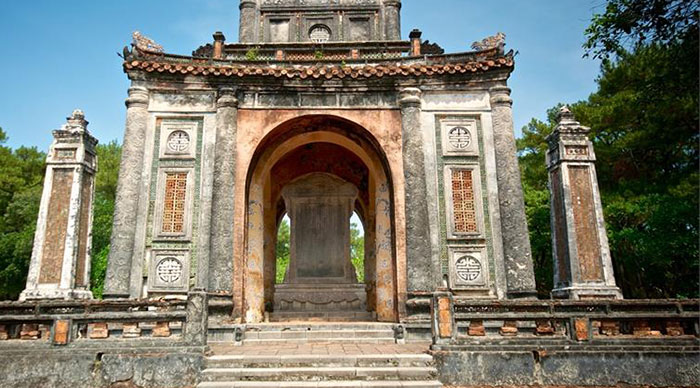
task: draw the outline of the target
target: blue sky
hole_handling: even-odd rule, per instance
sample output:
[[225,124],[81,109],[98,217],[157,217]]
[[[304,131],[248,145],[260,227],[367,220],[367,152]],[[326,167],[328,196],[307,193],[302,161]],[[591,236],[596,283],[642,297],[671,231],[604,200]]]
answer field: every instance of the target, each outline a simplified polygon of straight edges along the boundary
[[[188,54],[200,45],[209,42],[214,31],[223,31],[229,41],[236,41],[238,29],[238,0],[51,0],[16,1],[2,0],[0,4],[0,48],[3,52],[0,70],[2,77],[0,101],[0,126],[8,133],[10,146],[28,145],[46,149],[51,141],[51,130],[58,128],[74,108],[83,108],[90,123],[89,129],[103,143],[115,139],[122,141],[124,122],[124,103],[128,82],[116,53],[131,40],[131,31],[138,30],[157,41],[170,53]],[[402,21],[403,39],[413,27],[422,30],[424,39],[439,43],[449,52],[467,51],[472,42],[500,31],[507,34],[507,48],[518,51],[515,71],[509,83],[513,91],[516,133],[534,116],[544,120],[546,110],[559,102],[572,102],[584,99],[595,90],[595,79],[599,70],[599,62],[583,57],[584,32],[594,12],[602,12],[604,0],[403,0]]]

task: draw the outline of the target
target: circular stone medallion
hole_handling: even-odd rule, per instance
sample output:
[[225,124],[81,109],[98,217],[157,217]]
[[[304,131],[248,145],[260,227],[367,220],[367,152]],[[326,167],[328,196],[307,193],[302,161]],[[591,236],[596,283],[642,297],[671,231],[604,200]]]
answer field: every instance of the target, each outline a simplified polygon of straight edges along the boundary
[[448,136],[449,143],[456,149],[463,150],[467,148],[471,143],[472,139],[470,131],[466,128],[462,127],[455,127],[449,131]]
[[458,259],[455,263],[456,273],[459,278],[463,281],[467,282],[471,282],[477,279],[481,274],[482,269],[479,260],[471,256],[463,256]]
[[182,265],[180,261],[173,257],[168,257],[159,262],[156,268],[156,272],[158,277],[162,282],[167,283],[175,283],[181,278],[182,274]]
[[172,132],[168,137],[167,142],[167,146],[169,151],[180,153],[186,152],[189,148],[190,144],[190,137],[188,133],[182,130],[178,130]]

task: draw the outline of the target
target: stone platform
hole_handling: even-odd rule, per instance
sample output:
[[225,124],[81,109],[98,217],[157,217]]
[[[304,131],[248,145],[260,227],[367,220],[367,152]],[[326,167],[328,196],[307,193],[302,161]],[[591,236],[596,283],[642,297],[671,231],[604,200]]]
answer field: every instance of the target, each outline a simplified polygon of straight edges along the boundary
[[340,283],[303,283],[301,284],[278,284],[275,286],[274,305],[274,312],[322,312],[333,311],[356,312],[366,312],[367,298],[364,284]]

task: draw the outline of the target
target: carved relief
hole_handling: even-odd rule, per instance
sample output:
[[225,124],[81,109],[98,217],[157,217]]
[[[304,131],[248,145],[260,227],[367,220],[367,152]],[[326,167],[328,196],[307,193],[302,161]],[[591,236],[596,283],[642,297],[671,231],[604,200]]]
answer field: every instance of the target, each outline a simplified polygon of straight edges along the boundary
[[167,140],[166,144],[168,151],[175,153],[181,153],[186,152],[189,148],[191,143],[190,138],[186,131],[178,130],[170,133]]
[[189,252],[185,250],[153,250],[151,256],[151,263],[149,273],[149,287],[153,292],[166,291],[170,292],[177,291],[188,291],[189,269]]
[[472,282],[481,276],[482,276],[482,267],[480,261],[473,256],[465,255],[456,260],[455,265],[455,271],[458,279],[463,282],[467,283]]
[[160,146],[160,159],[193,159],[196,155],[197,130],[198,122],[189,120],[173,120],[171,121],[163,121],[161,125]]
[[451,129],[448,133],[448,140],[450,144],[453,148],[462,150],[467,148],[471,143],[472,139],[470,131],[466,128],[462,127],[456,127]]
[[159,262],[156,267],[156,272],[158,279],[162,282],[167,284],[171,284],[176,282],[181,279],[182,275],[182,263],[174,257],[167,257]]
[[312,27],[309,33],[309,37],[310,41],[317,43],[324,43],[329,41],[331,37],[331,30],[325,25],[319,24]]
[[442,126],[441,131],[443,155],[448,156],[478,156],[477,131],[476,120],[460,120],[458,121],[441,121]]
[[484,247],[479,246],[475,247],[449,247],[450,265],[449,273],[450,277],[450,287],[453,289],[473,289],[471,288],[483,289],[487,286],[488,272],[488,265],[485,259],[485,251]]

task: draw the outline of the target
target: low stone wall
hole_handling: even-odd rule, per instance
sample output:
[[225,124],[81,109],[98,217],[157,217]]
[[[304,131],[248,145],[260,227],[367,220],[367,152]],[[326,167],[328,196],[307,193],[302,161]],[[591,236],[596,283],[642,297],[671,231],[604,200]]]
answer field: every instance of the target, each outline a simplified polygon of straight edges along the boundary
[[76,349],[32,349],[2,350],[3,367],[3,377],[0,381],[0,388],[21,387],[64,387],[68,388],[89,387],[109,387],[120,383],[126,386],[149,388],[165,387],[169,388],[192,387],[196,385],[203,366],[204,353],[201,348],[173,348],[164,350],[159,348],[113,349],[107,348],[99,350]]
[[700,386],[699,300],[595,300],[581,301],[561,300],[539,301],[535,300],[494,302],[454,299],[450,294],[436,294],[431,304],[433,332],[433,351],[441,382],[450,385],[554,385],[607,386],[621,383],[637,385],[668,386]]
[[440,379],[444,384],[469,386],[474,385],[561,385],[588,386],[611,386],[621,383],[633,385],[672,386],[697,386],[700,382],[700,354],[696,351],[669,351],[647,350],[627,351],[623,350],[611,351],[543,351],[534,346],[529,351],[524,348],[520,350],[488,351],[436,351],[434,355]]
[[44,301],[0,303],[0,357],[2,372],[0,387],[110,387],[114,385],[149,388],[164,387],[194,387],[203,367],[207,329],[207,295],[203,292],[190,292],[186,300],[171,300]]

